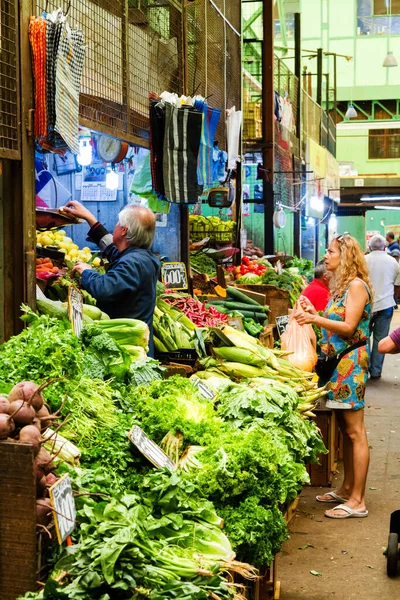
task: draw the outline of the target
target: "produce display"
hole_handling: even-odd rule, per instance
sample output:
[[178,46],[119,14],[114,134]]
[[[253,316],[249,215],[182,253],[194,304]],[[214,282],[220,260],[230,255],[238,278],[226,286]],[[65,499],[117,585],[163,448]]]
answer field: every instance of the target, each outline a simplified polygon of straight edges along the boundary
[[47,258],[36,258],[36,278],[46,280],[53,277],[61,276],[62,274],[59,267],[55,266],[51,260]]
[[265,259],[251,260],[244,256],[241,267],[232,268],[235,275],[236,283],[240,284],[263,285],[272,285],[281,289],[288,291],[292,307],[296,303],[302,291],[306,286],[305,279],[301,276],[297,267],[291,267],[282,269],[280,275],[277,270],[271,266],[269,262]]
[[[64,253],[64,260],[72,263],[79,262],[89,262],[92,258],[91,248],[85,247],[80,250],[78,245],[74,244],[73,240],[68,236],[64,230],[50,230],[45,232],[37,231],[36,234],[37,246],[45,248],[48,247],[52,247],[56,249],[60,252]],[[93,266],[100,266],[100,259],[96,257],[93,261]]]
[[223,220],[218,217],[213,216],[211,217],[207,217],[195,215],[189,215],[190,239],[193,241],[199,241],[207,237],[214,242],[231,243],[236,227],[236,222],[229,220]]
[[199,273],[206,274],[211,277],[216,277],[216,262],[205,253],[201,252],[190,252],[190,265],[193,269]]
[[[257,301],[253,300],[244,294],[243,292],[236,288],[227,286],[227,300],[214,300],[205,306],[214,307],[219,311],[230,316],[240,316],[244,318],[244,325],[249,327],[253,326],[255,322],[263,325],[268,324],[268,314],[269,310],[268,306],[260,305]],[[247,332],[253,335],[252,331]]]
[[305,277],[308,282],[312,281],[314,277],[314,266],[312,261],[303,258],[295,257],[285,265],[293,271],[293,269],[297,269],[297,273],[303,277]]
[[187,295],[177,294],[170,294],[163,297],[166,303],[182,312],[189,318],[192,323],[198,327],[217,327],[227,321],[227,315],[223,314],[212,306],[211,305],[208,309],[205,304]]
[[[257,576],[257,568],[268,566],[288,534],[281,508],[294,499],[308,478],[304,464],[314,462],[325,449],[315,424],[310,420],[317,399],[326,393],[313,382],[313,375],[295,368],[287,359],[287,353],[264,348],[259,341],[226,325],[224,314],[207,326],[203,322],[210,317],[203,305],[184,295],[168,294],[158,296],[154,331],[167,330],[163,335],[203,339],[196,346],[200,357],[197,375],[216,395],[215,400],[204,399],[192,380],[179,376],[163,379],[158,362],[128,353],[132,342],[143,349],[145,328],[117,320],[100,320],[86,324],[80,338],[76,337],[66,319],[34,314],[26,308],[29,326],[21,333],[0,346],[0,391],[6,396],[2,403],[3,438],[22,434],[23,423],[11,432],[10,420],[18,416],[11,404],[19,400],[21,414],[26,413],[31,421],[25,426],[32,428],[40,410],[34,395],[42,394],[48,412],[36,427],[35,442],[53,470],[47,482],[37,473],[42,499],[40,522],[44,528],[52,516],[46,492],[50,482],[68,472],[72,479],[78,518],[70,547],[53,548],[52,571],[43,591],[26,593],[25,600],[142,600],[243,599],[243,589],[232,580],[232,572],[250,580]],[[175,467],[159,471],[133,446],[126,434],[136,424],[168,455]],[[10,397],[11,387],[29,381],[29,388],[19,385]],[[171,329],[179,323],[179,333]]]

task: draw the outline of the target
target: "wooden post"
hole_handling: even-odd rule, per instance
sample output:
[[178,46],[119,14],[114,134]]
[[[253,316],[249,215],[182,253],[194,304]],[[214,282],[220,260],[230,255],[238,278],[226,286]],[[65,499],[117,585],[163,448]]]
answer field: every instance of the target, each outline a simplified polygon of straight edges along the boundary
[[0,589],[0,600],[14,600],[29,591],[35,591],[36,587],[36,481],[33,470],[34,458],[32,445],[13,442],[1,442],[0,447]]
[[[302,148],[302,118],[302,97],[301,74],[301,14],[296,12],[294,16],[295,22],[295,75],[297,78],[297,104],[296,127],[296,133],[299,140],[299,157],[301,156]],[[294,254],[300,257],[301,255],[301,206],[294,212],[293,225],[294,249]],[[293,161],[293,171],[296,172],[296,161]],[[301,186],[300,189],[300,198],[301,196]]]
[[263,32],[262,55],[262,117],[263,139],[263,173],[264,177],[263,186],[264,216],[264,249],[266,254],[274,254],[274,228],[273,224],[274,204],[274,193],[273,189],[274,177],[274,4],[273,0],[263,0]]

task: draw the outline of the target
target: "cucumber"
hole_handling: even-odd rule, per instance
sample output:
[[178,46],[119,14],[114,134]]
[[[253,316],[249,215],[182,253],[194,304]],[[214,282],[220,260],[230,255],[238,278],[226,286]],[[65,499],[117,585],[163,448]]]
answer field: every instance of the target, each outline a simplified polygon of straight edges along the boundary
[[[253,305],[246,304],[241,302],[227,301],[224,306],[231,309],[232,310],[253,310]],[[268,307],[258,304],[257,308],[254,304],[254,310],[257,312],[268,312]]]
[[236,301],[244,303],[250,305],[260,307],[260,304],[256,301],[248,297],[238,289],[236,288],[231,287],[227,287],[227,292],[228,296]]
[[60,319],[68,319],[68,314],[66,309],[65,309],[60,301],[44,300],[37,299],[36,303],[37,307],[39,313],[48,315],[48,316]]

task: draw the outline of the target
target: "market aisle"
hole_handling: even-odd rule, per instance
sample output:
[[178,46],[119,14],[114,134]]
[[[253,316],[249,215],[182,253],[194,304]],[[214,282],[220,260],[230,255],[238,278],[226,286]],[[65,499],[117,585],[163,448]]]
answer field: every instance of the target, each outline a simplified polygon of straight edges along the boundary
[[[382,380],[369,383],[366,398],[366,421],[371,453],[371,463],[367,485],[367,506],[371,514],[365,519],[351,519],[336,521],[325,518],[323,512],[327,506],[316,502],[315,497],[319,492],[319,488],[306,488],[302,494],[299,510],[291,525],[291,539],[285,544],[283,552],[279,558],[278,574],[281,581],[281,600],[324,600],[331,597],[340,600],[360,599],[369,600],[400,598],[400,580],[390,580],[386,575],[386,560],[382,553],[382,547],[387,545],[390,513],[400,508],[400,354],[386,357]],[[394,327],[400,327],[400,314],[396,313],[393,322]],[[311,570],[318,572],[323,576],[310,575]],[[308,544],[314,546],[299,550]]]

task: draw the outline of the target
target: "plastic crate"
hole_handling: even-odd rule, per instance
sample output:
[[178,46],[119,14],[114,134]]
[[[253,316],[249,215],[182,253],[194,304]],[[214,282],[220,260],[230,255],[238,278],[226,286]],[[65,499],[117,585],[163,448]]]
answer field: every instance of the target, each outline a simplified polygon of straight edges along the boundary
[[177,351],[169,352],[155,352],[155,358],[164,364],[174,363],[187,365],[193,367],[197,360],[197,354],[196,350],[192,349],[182,349]]

